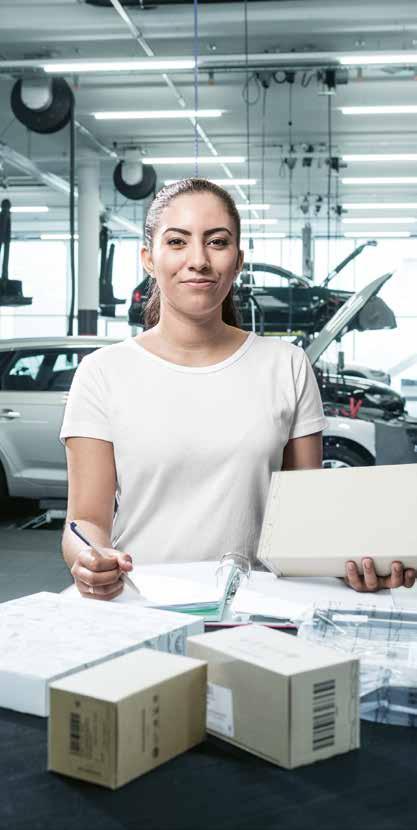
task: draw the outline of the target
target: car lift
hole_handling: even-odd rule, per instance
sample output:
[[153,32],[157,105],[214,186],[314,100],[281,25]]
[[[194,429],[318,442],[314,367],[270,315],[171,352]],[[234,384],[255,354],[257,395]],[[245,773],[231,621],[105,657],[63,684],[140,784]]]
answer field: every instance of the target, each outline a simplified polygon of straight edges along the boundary
[[56,520],[60,520],[65,521],[66,513],[66,501],[57,499],[47,499],[39,501],[39,507],[45,511],[20,525],[15,528],[18,530],[24,530],[29,529],[34,530],[50,524]]
[[116,304],[124,304],[126,300],[115,297],[113,291],[112,277],[115,246],[112,242],[107,255],[109,232],[107,226],[103,224],[101,227],[99,240],[100,254],[99,296],[99,302],[101,315],[115,318],[115,308]]
[[8,277],[8,269],[10,248],[11,232],[11,217],[10,215],[11,203],[9,199],[3,199],[1,203],[0,220],[0,254],[3,247],[3,257],[2,270],[0,278],[0,306],[19,306],[32,304],[32,298],[23,296],[22,287],[22,282],[19,280],[10,280]]

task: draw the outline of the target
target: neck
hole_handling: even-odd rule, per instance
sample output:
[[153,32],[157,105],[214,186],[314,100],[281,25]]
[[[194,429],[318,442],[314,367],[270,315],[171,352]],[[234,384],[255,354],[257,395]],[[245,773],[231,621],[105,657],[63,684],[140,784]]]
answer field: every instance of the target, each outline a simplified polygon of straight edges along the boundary
[[223,343],[228,334],[229,327],[222,320],[220,314],[199,320],[192,320],[185,318],[174,310],[167,310],[161,305],[160,320],[153,330],[156,335],[168,346],[179,351],[197,353],[206,351]]

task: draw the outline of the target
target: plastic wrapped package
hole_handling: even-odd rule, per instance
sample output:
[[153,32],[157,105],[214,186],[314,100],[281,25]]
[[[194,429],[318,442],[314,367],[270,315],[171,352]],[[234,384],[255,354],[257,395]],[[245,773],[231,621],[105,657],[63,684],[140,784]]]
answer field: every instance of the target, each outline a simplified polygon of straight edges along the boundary
[[344,652],[360,658],[360,708],[361,718],[376,722],[408,726],[417,726],[417,613],[402,611],[385,611],[357,609],[347,610],[328,608],[315,610],[313,614],[303,621],[298,632],[298,636]]

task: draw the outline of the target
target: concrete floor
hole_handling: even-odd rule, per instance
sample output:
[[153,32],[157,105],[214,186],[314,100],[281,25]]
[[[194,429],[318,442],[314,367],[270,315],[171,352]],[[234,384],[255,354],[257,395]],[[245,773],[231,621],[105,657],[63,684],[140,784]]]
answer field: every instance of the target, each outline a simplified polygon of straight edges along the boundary
[[59,592],[71,584],[72,579],[61,555],[60,549],[62,530],[20,530],[15,526],[23,523],[34,512],[32,506],[28,513],[27,504],[14,508],[9,515],[3,515],[0,527],[0,602],[41,591]]

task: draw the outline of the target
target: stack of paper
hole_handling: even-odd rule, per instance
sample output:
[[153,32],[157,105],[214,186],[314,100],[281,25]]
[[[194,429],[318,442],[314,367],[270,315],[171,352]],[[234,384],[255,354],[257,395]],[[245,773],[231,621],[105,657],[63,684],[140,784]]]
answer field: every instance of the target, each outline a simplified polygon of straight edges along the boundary
[[149,607],[195,614],[201,614],[205,619],[216,620],[222,620],[224,609],[236,572],[233,564],[226,564],[221,567],[219,562],[199,562],[197,563],[180,563],[157,566],[142,565],[134,567],[128,576],[127,583],[137,590],[142,604]]

